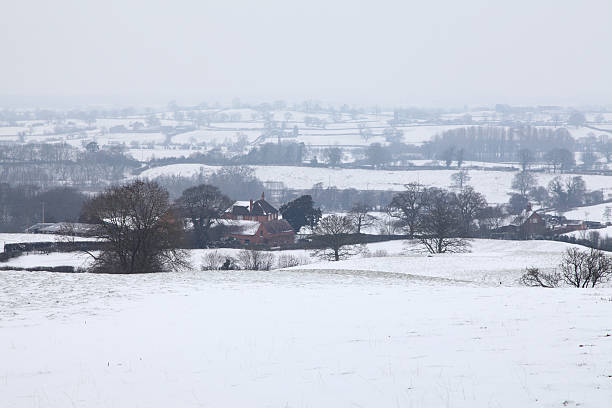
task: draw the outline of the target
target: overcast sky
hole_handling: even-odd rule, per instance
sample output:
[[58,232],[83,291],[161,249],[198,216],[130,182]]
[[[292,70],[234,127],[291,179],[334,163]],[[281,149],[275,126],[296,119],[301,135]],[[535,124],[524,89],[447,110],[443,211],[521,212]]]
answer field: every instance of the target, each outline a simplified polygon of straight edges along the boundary
[[158,104],[173,99],[184,103],[196,101],[228,101],[235,97],[256,101],[279,99],[298,101],[306,99],[362,104],[448,106],[500,103],[523,104],[612,104],[612,1],[514,0],[503,1],[481,0],[447,1],[266,0],[120,1],[15,0],[3,2],[0,14],[0,95],[70,97],[83,95],[92,99],[112,96]]

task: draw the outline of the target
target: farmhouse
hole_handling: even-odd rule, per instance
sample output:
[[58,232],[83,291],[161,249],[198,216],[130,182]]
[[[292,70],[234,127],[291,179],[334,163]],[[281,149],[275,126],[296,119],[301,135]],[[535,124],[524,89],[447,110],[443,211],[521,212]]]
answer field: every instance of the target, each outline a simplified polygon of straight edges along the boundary
[[268,203],[265,199],[264,193],[261,194],[261,199],[254,202],[253,200],[248,201],[236,201],[224,214],[223,218],[237,220],[246,220],[263,222],[267,221],[278,220],[278,210]]
[[532,210],[530,206],[520,214],[512,217],[509,223],[495,230],[492,235],[494,237],[504,239],[528,239],[541,238],[549,235],[551,231],[548,229],[546,221],[540,213]]
[[226,211],[220,223],[228,228],[227,238],[232,238],[245,245],[265,245],[274,246],[291,244],[295,242],[295,233],[290,224],[285,220],[279,219],[278,210],[266,201],[263,192],[261,199],[256,201],[251,200],[247,202],[243,201],[237,201]]

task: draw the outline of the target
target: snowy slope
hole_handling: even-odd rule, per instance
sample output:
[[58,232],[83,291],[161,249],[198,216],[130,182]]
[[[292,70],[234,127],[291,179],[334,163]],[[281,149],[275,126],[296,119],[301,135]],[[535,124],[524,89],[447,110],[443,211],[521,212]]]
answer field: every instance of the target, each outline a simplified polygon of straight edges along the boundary
[[513,241],[491,240],[472,240],[470,252],[457,254],[442,254],[430,255],[418,250],[418,245],[405,241],[397,241],[374,244],[370,250],[386,249],[389,244],[396,247],[402,242],[405,254],[398,256],[389,250],[389,257],[377,258],[355,258],[334,262],[319,262],[289,269],[300,271],[307,270],[366,271],[409,275],[415,277],[438,278],[476,284],[514,286],[519,285],[518,280],[527,267],[537,267],[548,273],[558,266],[563,252],[572,245],[560,242],[546,241]]
[[610,320],[612,289],[593,290],[468,287],[380,274],[356,275],[323,272],[241,272],[174,273],[131,276],[0,272],[0,396],[3,407],[113,407],[117,408],[218,407],[551,407],[576,406],[598,408],[607,407],[612,399],[612,327]]
[[578,231],[573,231],[562,235],[574,237],[578,239],[588,239],[590,234],[594,232],[598,234],[601,240],[608,237],[612,238],[612,226],[608,226],[604,228],[594,229],[590,229]]
[[[604,212],[607,206],[608,207],[612,208],[612,203],[607,203],[599,204],[591,206],[580,207],[570,211],[563,213],[563,215],[569,219],[579,219],[592,221],[596,221],[604,223],[608,221],[612,221],[612,218],[609,220],[604,219]],[[610,184],[608,188],[612,188],[612,178],[610,178]]]

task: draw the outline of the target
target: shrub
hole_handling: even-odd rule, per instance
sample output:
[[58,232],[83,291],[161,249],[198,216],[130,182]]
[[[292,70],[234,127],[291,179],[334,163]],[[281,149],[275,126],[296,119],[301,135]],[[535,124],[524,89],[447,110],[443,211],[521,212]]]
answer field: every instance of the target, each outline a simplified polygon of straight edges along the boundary
[[202,258],[202,262],[201,269],[202,271],[215,270],[220,270],[224,264],[226,258],[222,255],[216,250],[206,253]]
[[383,249],[378,249],[380,250],[376,250],[372,253],[372,257],[386,257],[388,256],[388,252],[387,251]]
[[529,267],[520,279],[520,283],[527,286],[536,287],[543,287],[550,288],[557,287],[561,279],[561,274],[554,272],[549,274],[540,272],[538,268],[533,267]]
[[280,254],[277,259],[277,268],[281,269],[286,268],[302,265],[309,264],[309,259],[304,256],[299,256],[292,254]]
[[388,252],[384,249],[379,249],[372,252],[366,247],[362,250],[362,256],[365,258],[382,257],[386,257],[388,256]]
[[241,269],[252,270],[269,270],[273,267],[275,259],[274,255],[272,253],[264,251],[248,250],[240,250],[238,257],[238,261]]

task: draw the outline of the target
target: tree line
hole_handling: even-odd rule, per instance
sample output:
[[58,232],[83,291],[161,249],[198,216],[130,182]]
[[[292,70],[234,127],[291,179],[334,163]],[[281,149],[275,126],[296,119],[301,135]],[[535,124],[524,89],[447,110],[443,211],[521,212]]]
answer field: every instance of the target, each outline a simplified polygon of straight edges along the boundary
[[128,173],[141,165],[137,161],[123,153],[122,149],[114,149],[90,151],[78,149],[67,144],[29,144],[19,145],[0,145],[0,183],[9,183],[13,185],[34,185],[44,188],[48,188],[60,185],[87,187],[101,186],[124,179]]

